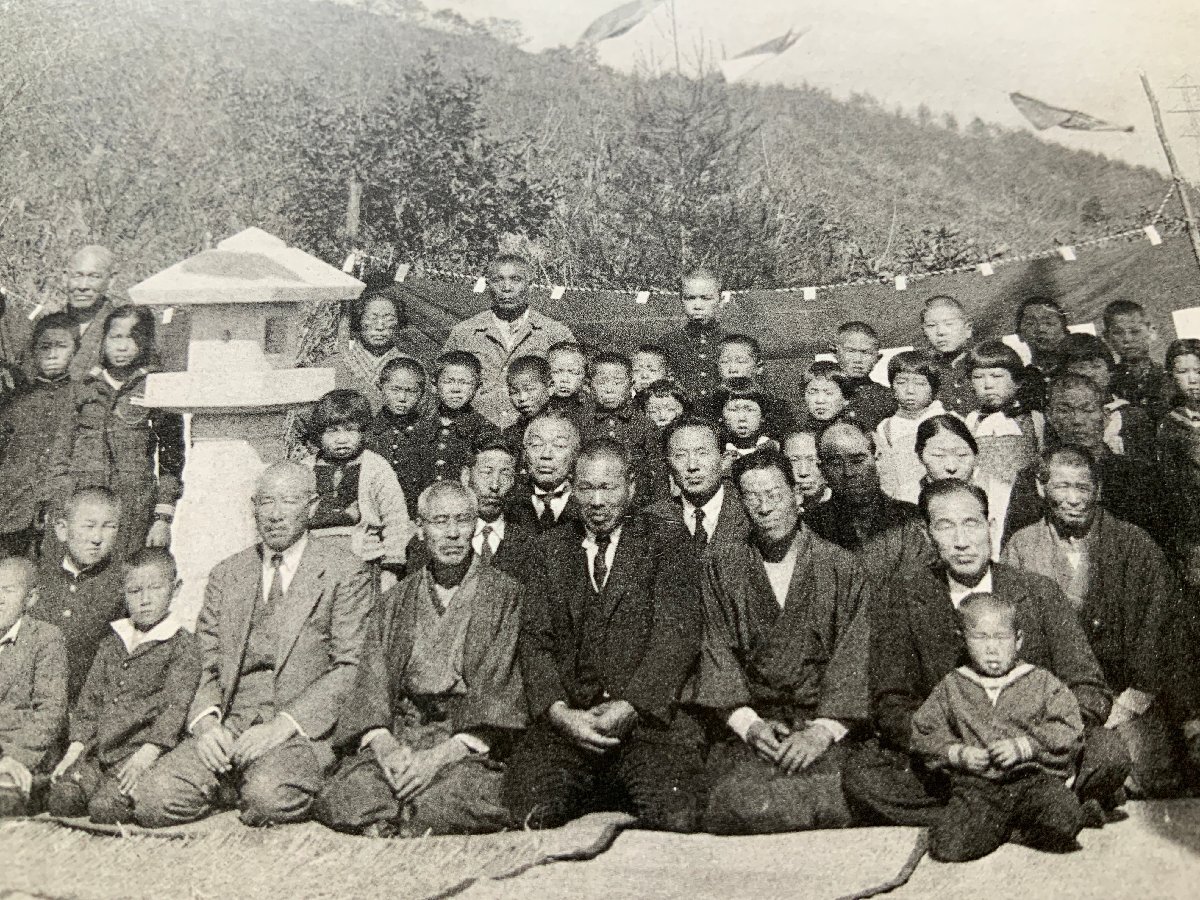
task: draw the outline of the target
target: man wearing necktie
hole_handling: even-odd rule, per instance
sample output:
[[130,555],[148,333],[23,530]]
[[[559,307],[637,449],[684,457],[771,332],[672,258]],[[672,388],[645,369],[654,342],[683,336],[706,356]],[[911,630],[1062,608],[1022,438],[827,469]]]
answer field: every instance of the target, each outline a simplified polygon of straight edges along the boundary
[[[477,447],[468,468],[464,470],[463,481],[473,490],[478,502],[478,514],[471,543],[475,554],[484,565],[490,565],[524,584],[531,572],[541,565],[542,556],[538,543],[538,533],[534,528],[513,520],[506,512],[516,480],[517,453],[500,434],[487,436]],[[409,572],[419,571],[428,562],[429,552],[424,540],[418,535],[410,542],[407,554]]]
[[261,825],[304,820],[333,760],[331,741],[344,701],[357,676],[371,605],[368,574],[355,556],[339,552],[337,544],[310,537],[308,528],[317,500],[313,471],[295,463],[276,463],[260,475],[253,501],[260,543],[220,562],[210,574],[197,629],[202,658],[201,680],[188,716],[188,737],[141,778],[133,794],[136,821],[147,828],[174,825],[201,818],[226,801],[235,801],[246,824]]
[[660,501],[647,507],[647,513],[662,520],[680,524],[687,529],[698,552],[706,555],[719,546],[745,542],[750,528],[744,509],[733,485],[723,480],[719,428],[712,420],[698,417],[682,417],[669,425],[664,432],[664,445],[673,480],[680,487],[680,495]]
[[702,788],[699,729],[693,719],[677,710],[681,691],[697,664],[700,638],[699,559],[688,535],[681,527],[630,511],[635,491],[628,452],[612,440],[602,439],[586,445],[578,458],[574,482],[584,521],[570,527],[560,527],[545,535],[545,566],[528,584],[519,649],[532,723],[510,760],[504,797],[516,819],[536,827],[554,827],[595,809],[624,809],[638,816],[640,827],[685,832],[696,830]]
[[543,533],[565,522],[576,522],[579,518],[579,505],[573,494],[571,474],[580,444],[579,431],[573,422],[561,413],[541,413],[527,427],[524,435],[523,450],[529,477],[528,486],[514,492],[507,510],[507,520]]

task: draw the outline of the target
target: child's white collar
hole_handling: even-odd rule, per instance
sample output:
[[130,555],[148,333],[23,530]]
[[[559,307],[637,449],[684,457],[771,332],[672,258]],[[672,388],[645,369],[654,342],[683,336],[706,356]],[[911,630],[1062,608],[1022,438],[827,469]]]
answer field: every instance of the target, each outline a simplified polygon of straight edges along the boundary
[[1013,669],[1003,675],[994,677],[982,675],[966,665],[958,667],[957,672],[981,686],[986,690],[997,690],[1008,686],[1026,675],[1034,669],[1033,665],[1026,662],[1016,664]]
[[140,647],[150,643],[166,641],[173,637],[182,627],[182,623],[176,619],[173,613],[169,612],[165,618],[147,632],[140,632],[129,618],[114,621],[109,625],[122,641],[128,653],[132,653]]

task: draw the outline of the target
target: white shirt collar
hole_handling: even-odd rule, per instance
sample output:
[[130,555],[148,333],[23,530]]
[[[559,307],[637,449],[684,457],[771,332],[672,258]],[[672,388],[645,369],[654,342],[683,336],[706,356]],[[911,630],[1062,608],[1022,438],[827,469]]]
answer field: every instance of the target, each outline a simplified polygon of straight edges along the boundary
[[964,598],[973,593],[993,593],[992,571],[989,567],[976,587],[969,587],[960,583],[951,575],[947,572],[947,580],[952,604],[956,610]]
[[25,616],[22,615],[7,631],[0,640],[0,647],[15,643],[20,630],[21,625]]
[[[295,543],[281,553],[280,575],[282,590],[286,592],[298,567],[309,540],[309,536],[306,531]],[[263,596],[268,597],[274,572],[271,560],[273,555],[277,552],[262,543],[262,582]]]
[[[593,586],[599,591],[603,586],[595,583],[595,559],[599,549],[595,536],[590,531],[586,531],[581,543],[587,557],[590,578]],[[623,527],[619,524],[609,535],[610,540],[605,552],[605,559],[608,574],[611,575],[615,555]]]
[[763,559],[763,565],[777,603],[782,609],[785,605],[798,555],[798,544],[803,531],[799,529],[789,548],[781,560],[773,562]]
[[1020,662],[1015,665],[1013,669],[1001,676],[986,676],[977,672],[967,665],[958,667],[957,672],[980,686],[984,691],[991,703],[995,706],[1002,691],[1007,687],[1034,670],[1034,665],[1024,662]]
[[[724,484],[721,484],[712,498],[700,507],[704,514],[703,526],[711,539],[722,509],[724,494]],[[686,526],[691,533],[695,534],[695,521],[697,507],[692,504],[685,495],[681,495],[683,507],[683,517]]]
[[148,631],[140,632],[129,618],[120,619],[110,623],[110,627],[121,639],[128,653],[132,654],[138,648],[149,643],[160,642],[168,640],[176,634],[182,627],[182,623],[176,619],[173,612],[168,612],[167,616]]
[[505,518],[501,516],[492,522],[486,522],[478,517],[472,541],[473,548],[477,554],[483,553],[483,530],[486,526],[491,528],[491,533],[488,538],[494,552],[500,542],[504,541],[505,533]]
[[[566,482],[554,491],[547,491],[534,484],[533,493],[534,508],[540,513],[542,505],[548,502],[556,518],[560,517],[570,497],[572,488],[570,482]],[[547,495],[552,493],[562,488],[561,495],[546,500]]]
[[65,555],[62,564],[62,569],[72,576],[73,578],[77,578],[82,574],[83,570],[76,565],[69,555]]

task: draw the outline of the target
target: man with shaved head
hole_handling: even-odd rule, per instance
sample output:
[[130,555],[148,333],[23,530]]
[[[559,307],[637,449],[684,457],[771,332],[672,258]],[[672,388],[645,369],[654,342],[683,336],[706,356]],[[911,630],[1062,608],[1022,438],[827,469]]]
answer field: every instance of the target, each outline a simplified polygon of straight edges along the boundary
[[427,560],[380,598],[376,619],[379,629],[368,642],[358,680],[338,724],[336,743],[346,757],[318,800],[313,814],[317,820],[342,832],[401,836],[498,831],[513,825],[500,799],[503,760],[526,721],[526,705],[516,658],[522,591],[520,584],[474,551],[473,538],[480,511],[475,491],[458,481],[441,481],[426,487],[418,500],[418,517]]
[[575,466],[574,485],[581,511],[580,521],[560,525],[545,534],[545,566],[528,581],[518,648],[531,722],[509,760],[503,794],[515,820],[537,828],[555,827],[595,809],[620,809],[636,814],[641,828],[685,832],[697,829],[703,789],[699,724],[677,707],[699,659],[702,626],[700,562],[693,540],[683,526],[631,511],[635,492],[629,454],[622,445],[602,438],[582,447]]
[[331,743],[347,697],[357,678],[372,603],[367,572],[355,555],[339,552],[337,543],[309,537],[309,525],[317,500],[313,470],[293,462],[274,463],[260,476],[252,502],[260,542],[220,562],[210,574],[197,629],[202,661],[201,680],[187,718],[189,736],[138,781],[133,794],[135,820],[146,828],[174,825],[202,818],[233,792],[244,823],[258,825],[304,820],[334,761]]
[[47,309],[45,313],[62,312],[68,316],[79,345],[68,371],[72,378],[81,378],[100,363],[103,338],[101,326],[105,318],[116,306],[108,294],[118,269],[114,254],[104,246],[88,245],[77,250],[69,258],[65,266],[63,284],[67,302],[65,306]]
[[492,259],[487,269],[486,284],[491,308],[454,325],[443,348],[443,354],[458,350],[470,352],[478,358],[483,370],[480,387],[472,402],[476,410],[500,429],[517,422],[518,416],[507,396],[506,379],[508,367],[513,360],[526,355],[545,356],[550,346],[563,341],[573,342],[574,338],[569,327],[530,307],[531,267],[526,258],[510,253],[501,253]]
[[822,432],[818,440],[818,458],[821,471],[831,490],[830,500],[813,508],[806,516],[806,522],[820,537],[853,552],[859,552],[866,542],[877,535],[895,528],[916,527],[918,512],[914,504],[888,497],[881,489],[873,438],[853,423],[843,422],[831,425]]

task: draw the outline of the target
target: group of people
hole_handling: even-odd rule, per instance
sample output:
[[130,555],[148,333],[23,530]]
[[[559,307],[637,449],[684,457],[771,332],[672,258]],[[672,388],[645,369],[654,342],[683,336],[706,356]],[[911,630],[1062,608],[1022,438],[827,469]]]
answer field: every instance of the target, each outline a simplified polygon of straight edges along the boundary
[[15,386],[0,411],[4,559],[0,560],[0,814],[50,813],[161,828],[234,807],[251,826],[313,819],[342,832],[391,836],[553,827],[594,809],[628,810],[644,828],[737,835],[884,823],[930,826],[932,854],[947,861],[979,858],[1011,838],[1054,852],[1074,848],[1079,830],[1119,819],[1125,798],[1195,791],[1200,751],[1200,340],[1174,340],[1159,364],[1146,311],[1129,299],[1108,304],[1102,338],[1068,333],[1065,312],[1049,297],[1025,299],[1015,320],[1032,362],[998,340],[976,340],[965,307],[949,295],[928,298],[919,313],[928,348],[892,356],[886,385],[870,378],[881,354],[878,334],[863,321],[837,326],[830,359],[809,365],[798,403],[768,392],[759,340],[722,327],[719,279],[702,270],[681,279],[682,327],[629,355],[580,344],[566,326],[529,307],[529,267],[519,256],[499,255],[488,268],[489,309],[455,326],[439,352],[419,347],[408,332],[403,297],[392,288],[365,294],[348,309],[349,332],[332,353],[338,387],[299,415],[312,457],[268,467],[251,497],[259,542],[213,567],[194,634],[171,607],[180,584],[169,548],[172,507],[183,489],[180,421],[135,402],[155,359],[153,317],[108,300],[112,254],[90,246],[69,261],[67,309],[37,319],[27,358],[9,362]]

